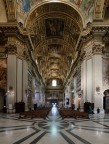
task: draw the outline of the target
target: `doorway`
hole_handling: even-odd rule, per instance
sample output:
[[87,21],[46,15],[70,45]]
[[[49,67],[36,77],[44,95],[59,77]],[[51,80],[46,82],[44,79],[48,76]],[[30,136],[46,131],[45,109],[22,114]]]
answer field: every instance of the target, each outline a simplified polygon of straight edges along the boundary
[[4,105],[5,107],[6,105],[6,91],[4,89],[0,88],[0,111],[3,112]]
[[51,105],[51,107],[57,107],[58,105],[58,100],[56,99],[51,99],[50,103]]

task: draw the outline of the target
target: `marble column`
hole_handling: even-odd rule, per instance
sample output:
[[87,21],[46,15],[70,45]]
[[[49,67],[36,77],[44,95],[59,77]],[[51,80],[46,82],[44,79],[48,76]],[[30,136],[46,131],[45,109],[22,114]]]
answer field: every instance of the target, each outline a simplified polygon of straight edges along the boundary
[[102,51],[103,47],[102,43],[99,43],[95,44],[97,43],[94,44],[89,47],[85,49],[85,55],[83,59],[83,61],[81,65],[81,88],[83,96],[83,101],[85,102],[89,102],[94,103],[94,106],[96,110],[98,106],[101,110],[103,107],[103,102],[102,85]]
[[16,66],[17,70],[16,73],[17,87],[16,86],[17,90],[17,93],[16,102],[20,102],[23,101],[23,64],[22,59],[18,58],[17,59],[17,68]]
[[25,104],[25,108],[27,109],[27,105],[28,99],[27,98],[28,94],[27,96],[28,84],[28,65],[26,61],[27,60],[23,60],[23,77],[22,81],[23,85],[22,84],[23,88],[22,87],[23,91],[23,100]]
[[[86,85],[86,69],[87,63],[85,58],[81,64],[81,90],[82,94],[81,94],[83,101],[84,104],[87,100],[87,96]],[[82,103],[82,105],[83,105],[83,104]]]
[[87,100],[88,102],[92,102],[92,98],[93,100],[92,96],[93,98],[92,91],[93,87],[92,83],[93,79],[92,81],[93,77],[92,68],[93,67],[92,60],[93,59],[88,59],[86,63],[86,90]]
[[76,85],[77,79],[75,75],[74,80],[74,96],[75,98],[74,99],[75,109],[79,108],[78,107],[78,96],[76,90],[77,86]]
[[17,89],[16,91],[17,83],[16,75],[17,69],[16,70],[17,66],[17,59],[16,55],[13,54],[9,54],[7,58],[7,97],[6,101],[7,103],[7,107],[9,107],[9,103],[10,104],[14,105],[16,101],[17,97],[16,98],[17,94]]
[[102,78],[102,71],[103,73],[102,68],[102,50],[104,47],[104,45],[100,44],[95,44],[93,47],[93,58],[92,56],[93,64],[93,100],[95,109],[97,109],[98,106],[100,109],[103,109],[103,100],[102,85],[103,85]]

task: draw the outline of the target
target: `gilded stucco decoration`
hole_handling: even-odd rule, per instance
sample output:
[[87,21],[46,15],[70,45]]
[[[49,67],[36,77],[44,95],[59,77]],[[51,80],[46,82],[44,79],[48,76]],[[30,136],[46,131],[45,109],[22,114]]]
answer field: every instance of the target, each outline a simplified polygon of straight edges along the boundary
[[13,22],[17,21],[16,20],[16,9],[15,5],[16,1],[14,0],[4,0],[5,8],[6,6],[7,17],[8,21]]
[[64,82],[67,75],[68,75],[72,62],[75,58],[76,50],[75,48],[79,37],[84,25],[81,17],[77,11],[71,7],[63,3],[58,3],[54,2],[56,3],[49,3],[42,5],[34,10],[28,17],[25,24],[25,28],[27,29],[28,35],[33,46],[33,56],[35,61],[38,66],[40,72],[45,82],[49,79],[57,78],[63,81]]
[[[82,31],[85,35],[90,34],[90,32],[92,28],[93,14],[97,18],[98,7],[94,9],[94,5],[99,6],[103,5],[103,1],[98,1],[90,0],[57,0],[57,2],[52,0],[16,0],[16,4],[17,12],[16,10],[17,17],[18,22],[21,22],[23,28],[27,30],[28,37],[32,46],[32,56],[38,67],[39,71],[42,76],[45,83],[47,79],[55,78],[59,78],[64,82],[70,70],[72,64],[78,56],[77,51],[77,45],[79,38],[82,33]],[[100,13],[103,9],[104,8],[100,8]]]
[[[85,23],[92,22],[93,18],[94,8],[95,1],[93,0],[58,0],[55,2],[61,3],[65,3],[70,5],[74,7],[76,8],[74,9],[78,9],[83,16],[85,21]],[[18,21],[21,21],[23,23],[26,18],[28,15],[28,13],[34,9],[35,9],[36,6],[40,6],[41,4],[48,3],[53,3],[56,1],[52,0],[36,0],[38,1],[34,0],[18,0],[16,1],[17,5],[17,13]]]
[[102,19],[102,13],[104,4],[104,0],[97,0],[96,3],[96,5],[94,13],[94,18],[95,20],[99,20]]

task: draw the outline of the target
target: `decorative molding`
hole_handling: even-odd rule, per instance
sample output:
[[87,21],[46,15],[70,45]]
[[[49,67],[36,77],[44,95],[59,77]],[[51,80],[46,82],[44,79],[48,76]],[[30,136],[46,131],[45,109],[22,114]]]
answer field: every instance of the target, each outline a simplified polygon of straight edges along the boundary
[[15,12],[16,14],[15,5],[15,0],[4,0],[5,5],[7,14],[8,21],[13,22],[17,21],[16,20],[16,17]]
[[103,18],[103,9],[105,0],[97,0],[95,5],[94,16],[94,20],[102,20]]
[[0,31],[6,35],[7,37],[12,36],[10,37],[14,36],[17,37],[20,41],[25,42],[28,37],[27,34],[25,34],[21,33],[21,32],[18,27],[17,24],[18,23],[9,23],[7,24],[3,25],[5,24],[0,24]]
[[8,54],[16,54],[17,52],[17,48],[15,44],[7,44],[5,47],[7,55]]
[[100,24],[94,25],[94,23],[91,31],[94,33],[104,33],[108,31],[109,29],[109,25],[98,25]]

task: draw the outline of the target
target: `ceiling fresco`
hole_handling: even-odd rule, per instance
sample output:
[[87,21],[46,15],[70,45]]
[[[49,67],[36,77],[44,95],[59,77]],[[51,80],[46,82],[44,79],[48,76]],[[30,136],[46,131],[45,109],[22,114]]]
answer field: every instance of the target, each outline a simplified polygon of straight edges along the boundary
[[63,36],[64,28],[64,20],[59,18],[47,18],[49,19],[45,19],[46,35],[47,37],[52,36],[54,37],[57,36],[55,37],[59,36]]
[[40,73],[42,76],[45,83],[50,79],[59,79],[64,82],[70,70],[72,62],[74,61],[76,53],[76,49],[75,48],[80,34],[83,28],[83,22],[81,17],[76,10],[69,6],[63,3],[48,3],[43,5],[42,5],[33,11],[29,16],[26,22],[25,27],[27,29],[29,37],[32,43],[34,48],[33,53],[33,57],[35,60],[39,69]]
[[50,0],[16,0],[18,9],[17,14],[19,16],[19,20],[17,21],[21,21],[28,33],[29,38],[33,45],[33,57],[38,67],[39,71],[42,76],[45,83],[50,79],[59,79],[64,82],[66,78],[70,71],[71,66],[77,55],[76,49],[76,45],[78,41],[80,35],[86,23],[92,21],[92,19],[94,8],[94,0],[56,0],[58,1]]
[[[63,2],[67,3],[71,5],[73,4],[76,8],[77,9],[81,12],[85,20],[85,23],[92,22],[93,18],[92,20],[93,17],[94,7],[95,0],[55,0],[58,2]],[[23,15],[24,20],[26,19],[26,15],[28,15],[28,13],[38,5],[49,2],[51,3],[52,2],[56,2],[53,0],[16,0],[18,7],[18,11],[17,9],[18,15],[19,16],[22,14],[19,13],[23,13],[23,14],[22,17]]]
[[[16,20],[17,17],[18,27],[21,31],[23,33],[27,36],[30,42],[32,47],[31,50],[32,57],[34,60],[45,83],[49,80],[53,79],[57,79],[63,82],[65,82],[66,79],[69,74],[69,73],[74,62],[78,55],[77,46],[81,37],[81,35],[85,34],[90,31],[90,26],[92,21],[100,20],[105,19],[105,21],[108,21],[109,15],[108,11],[109,9],[109,0],[73,0],[19,0],[11,1],[5,0],[4,4],[2,0],[0,2],[3,11],[3,3],[6,7],[6,11],[8,20],[11,22],[11,20]],[[13,6],[11,12],[9,7],[9,11],[7,10],[7,6]],[[5,10],[4,12],[0,17],[5,16]],[[105,8],[103,9],[104,4]],[[95,9],[94,11],[94,7],[95,5]],[[5,21],[7,21],[6,18]]]

